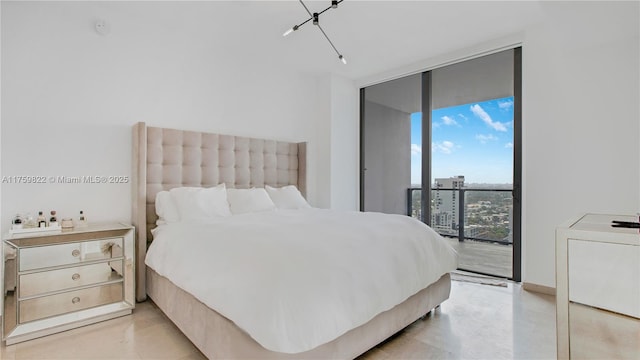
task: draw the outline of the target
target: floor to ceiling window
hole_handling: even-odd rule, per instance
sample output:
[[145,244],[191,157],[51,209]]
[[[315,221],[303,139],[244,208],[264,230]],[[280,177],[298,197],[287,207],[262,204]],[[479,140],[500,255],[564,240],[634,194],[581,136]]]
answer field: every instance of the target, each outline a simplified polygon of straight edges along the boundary
[[411,204],[407,200],[407,189],[411,188],[415,178],[412,172],[414,166],[412,153],[420,150],[411,148],[412,136],[415,125],[412,119],[419,116],[421,101],[420,96],[421,74],[399,79],[368,87],[362,91],[361,100],[361,130],[362,144],[361,159],[363,176],[361,180],[361,208],[365,211],[374,211],[398,214],[406,214],[408,208]]
[[459,252],[461,269],[520,280],[520,138],[520,78],[521,50],[516,48],[445,66],[421,73],[374,85],[361,89],[361,210],[404,214],[418,218],[431,226],[448,240]]

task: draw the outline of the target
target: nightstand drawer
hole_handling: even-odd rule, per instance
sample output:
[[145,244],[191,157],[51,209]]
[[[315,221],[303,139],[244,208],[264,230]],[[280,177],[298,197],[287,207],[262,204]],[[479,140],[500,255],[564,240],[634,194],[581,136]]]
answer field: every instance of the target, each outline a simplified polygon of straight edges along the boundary
[[112,223],[108,224],[92,224],[84,227],[65,230],[58,233],[27,233],[3,239],[4,265],[4,299],[1,334],[5,344],[9,345],[96,322],[129,314],[135,307],[135,228],[128,224]]
[[640,319],[640,246],[635,246],[588,241],[576,239],[568,239],[568,252],[570,259],[568,263],[569,295],[569,301],[575,302],[622,314]]
[[73,264],[88,261],[109,259],[115,256],[110,249],[113,246],[123,247],[123,238],[111,238],[91,241],[51,245],[25,248],[20,249],[20,266],[19,271],[26,271],[49,267]]
[[55,291],[65,290],[77,287],[90,285],[122,279],[122,260],[94,264],[41,272],[20,275],[19,280],[20,285],[19,288],[20,292],[19,297],[23,298],[47,293]]
[[19,302],[19,323],[23,323],[57,315],[73,312],[111,303],[122,301],[123,297],[123,284],[121,282],[113,284],[105,285],[48,296],[41,297],[22,301]]

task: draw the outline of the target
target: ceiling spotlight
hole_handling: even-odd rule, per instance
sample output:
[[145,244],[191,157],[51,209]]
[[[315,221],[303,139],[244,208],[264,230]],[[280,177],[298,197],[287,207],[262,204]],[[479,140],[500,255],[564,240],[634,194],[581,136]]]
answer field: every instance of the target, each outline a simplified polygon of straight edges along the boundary
[[283,36],[286,36],[290,34],[294,31],[298,30],[299,26],[297,25],[294,26],[283,33]]
[[346,60],[343,56],[337,49],[333,43],[325,32],[322,28],[319,23],[319,16],[330,9],[336,9],[339,3],[345,0],[332,0],[331,5],[322,11],[321,12],[311,13],[307,7],[302,0],[298,0],[301,4],[306,10],[310,17],[306,20],[299,24],[292,27],[284,32],[283,36],[286,36],[299,29],[303,25],[310,21],[315,25],[316,25],[330,44],[338,56],[339,60],[344,64],[347,64]]

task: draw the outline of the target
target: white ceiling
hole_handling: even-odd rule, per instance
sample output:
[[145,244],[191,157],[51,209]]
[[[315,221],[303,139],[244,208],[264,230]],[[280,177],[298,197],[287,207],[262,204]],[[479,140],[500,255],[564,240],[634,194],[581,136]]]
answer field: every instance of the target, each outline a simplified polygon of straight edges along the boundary
[[[440,55],[452,52],[522,31],[527,25],[540,20],[542,14],[539,1],[368,1],[344,0],[336,10],[330,10],[320,16],[320,23],[338,49],[349,60],[347,65],[340,64],[335,53],[319,31],[310,22],[285,38],[281,34],[289,27],[306,19],[308,15],[298,1],[274,1],[219,3],[220,8],[243,8],[244,12],[238,15],[246,19],[245,25],[251,28],[241,39],[260,53],[270,54],[271,60],[279,61],[303,71],[320,72],[330,72],[353,79],[359,79]],[[304,1],[312,12],[322,10],[330,4],[330,0],[320,1]],[[235,18],[226,17],[221,21],[230,21]]]
[[[289,67],[303,72],[332,73],[356,80],[493,40],[522,31],[527,25],[539,20],[542,15],[539,1],[370,1],[344,0],[336,10],[330,10],[320,16],[320,23],[335,45],[349,61],[347,65],[342,64],[319,30],[310,22],[286,37],[281,36],[286,29],[307,19],[308,15],[298,1],[211,1],[181,2],[94,2],[94,6],[112,11],[126,11],[128,16],[139,17],[141,26],[150,22],[177,31],[185,31],[203,43],[221,50],[234,53],[240,63],[250,66],[256,61]],[[312,12],[322,10],[330,4],[329,0],[305,2]]]
[[[343,65],[320,31],[310,22],[286,37],[281,36],[285,30],[307,19],[309,15],[297,0],[275,1],[237,1],[75,1],[57,3],[84,8],[111,23],[111,32],[115,34],[123,27],[117,21],[124,21],[157,33],[174,32],[218,53],[222,52],[242,66],[255,66],[257,60],[268,66],[283,66],[308,73],[333,73],[356,81],[368,77],[517,33],[542,18],[544,1],[379,1],[345,0],[334,10],[330,10],[320,16],[320,23],[335,45],[346,57],[348,64]],[[304,1],[311,11],[321,11],[330,5],[330,0],[314,1]]]

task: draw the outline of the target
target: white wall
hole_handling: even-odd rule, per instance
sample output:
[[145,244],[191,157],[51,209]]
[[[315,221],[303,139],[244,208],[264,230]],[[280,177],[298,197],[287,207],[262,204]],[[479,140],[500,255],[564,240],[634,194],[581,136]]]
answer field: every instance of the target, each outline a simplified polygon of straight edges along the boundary
[[456,61],[521,44],[523,50],[523,282],[555,288],[555,227],[570,217],[583,212],[634,213],[640,209],[640,148],[638,138],[640,131],[640,111],[638,101],[640,97],[639,2],[540,2],[541,8],[545,14],[543,22],[528,27],[521,32],[431,59],[423,60],[399,69],[355,81],[357,86],[366,86],[392,78],[439,67]]
[[359,171],[360,167],[359,156],[360,151],[359,136],[359,91],[352,80],[333,75],[331,75],[331,122],[330,147],[331,177],[330,186],[331,208],[345,210],[359,210]]
[[[110,3],[73,2],[59,3],[2,2],[2,176],[38,176],[131,175],[131,125],[143,120],[149,125],[296,141],[309,141],[309,199],[312,204],[323,204],[329,197],[329,184],[316,184],[317,163],[330,163],[330,155],[319,143],[330,143],[317,130],[330,122],[329,114],[320,117],[318,110],[319,75],[303,74],[239,53],[251,52],[247,44],[239,44],[237,49],[217,48],[216,37],[225,36],[210,19],[206,3],[199,7],[179,7],[171,3],[120,2]],[[91,221],[130,221],[131,184],[2,184],[2,232],[7,230],[12,216],[17,212],[57,209],[59,217],[76,217],[81,208]],[[109,35],[99,35],[93,28],[95,19],[105,19],[112,29]],[[190,18],[190,22],[174,21],[176,16]]]
[[[323,153],[325,155],[318,159],[315,165],[315,181],[318,187],[328,190],[331,186],[331,155],[330,151],[331,143],[331,93],[331,76],[327,74],[320,75],[316,82],[316,99],[319,106],[314,110],[317,117],[324,120],[322,122],[318,122],[315,130],[318,140],[316,145],[317,147],[316,151]],[[317,199],[316,206],[323,208],[331,208],[331,196],[325,196]]]
[[317,77],[317,100],[319,105],[316,114],[321,120],[317,122],[316,129],[318,152],[323,153],[316,164],[316,183],[323,194],[330,194],[317,199],[317,207],[347,210],[359,210],[359,123],[358,119],[359,99],[359,92],[353,81],[333,74],[322,74]]
[[639,193],[640,151],[638,137],[640,114],[638,106],[640,80],[639,65],[639,6],[638,2],[616,3],[603,2],[559,3],[543,2],[542,8],[548,16],[545,22],[526,31],[523,40],[523,201],[524,281],[555,288],[554,251],[554,228],[563,221],[582,212],[633,213],[640,210]]

